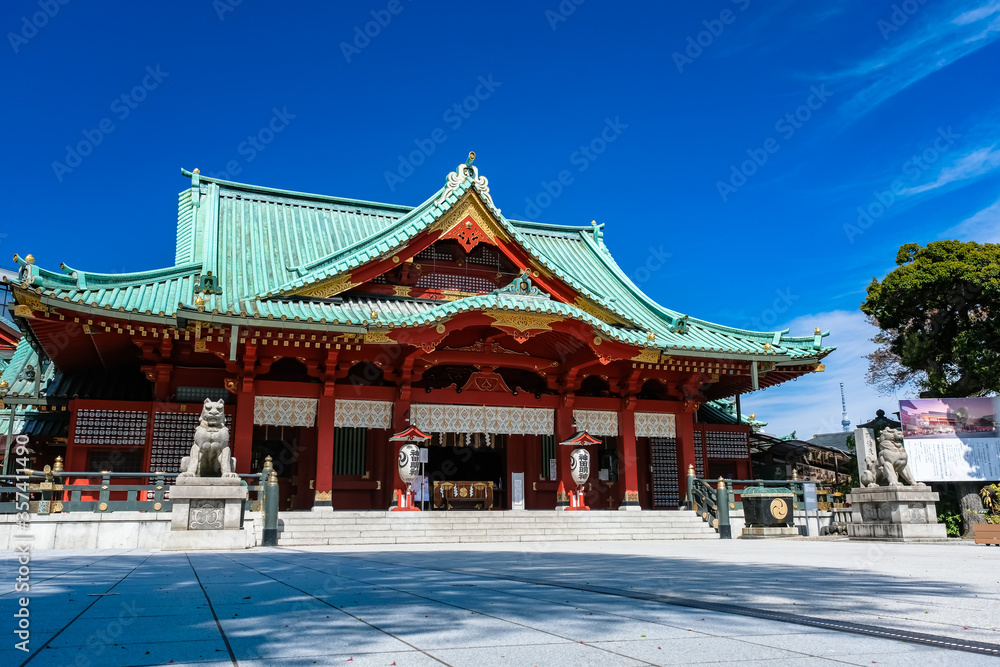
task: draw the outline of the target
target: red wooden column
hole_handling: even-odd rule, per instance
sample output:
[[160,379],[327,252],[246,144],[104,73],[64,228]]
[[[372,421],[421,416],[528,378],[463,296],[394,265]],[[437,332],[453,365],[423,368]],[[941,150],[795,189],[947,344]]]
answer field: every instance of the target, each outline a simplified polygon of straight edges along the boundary
[[233,449],[237,464],[237,472],[242,473],[260,472],[250,470],[252,451],[255,394],[252,379],[242,381],[240,389],[237,395],[236,413],[234,421],[235,432]]
[[619,488],[623,489],[623,498],[619,510],[641,510],[639,499],[639,487],[634,415],[635,407],[633,398],[624,398],[618,417],[619,425],[618,451],[619,467]]
[[329,383],[318,400],[317,411],[317,439],[314,508],[332,508],[333,459],[334,451],[335,411],[335,403],[333,383]]
[[[571,454],[574,448],[569,446],[564,446],[557,444],[572,437],[575,432],[573,413],[573,405],[575,397],[573,394],[565,394],[561,403],[555,410],[555,435],[558,481],[562,483],[565,492],[576,491],[576,485],[571,475],[570,464]],[[556,509],[560,510],[569,506],[568,495],[557,495]]]
[[689,465],[695,465],[694,426],[694,412],[682,411],[676,415],[677,450],[678,488],[681,501],[686,497],[687,487],[687,472]]
[[[404,386],[400,388],[399,395],[393,406],[393,414],[392,429],[390,435],[404,431],[411,425],[410,418],[410,386]],[[405,486],[400,477],[397,463],[400,448],[406,443],[390,443],[389,444],[391,455],[387,461],[392,471],[387,471],[387,481],[391,480],[389,484],[390,490],[388,496],[391,500],[393,490],[403,491]]]
[[317,430],[315,492],[313,508],[332,508],[333,459],[334,453],[335,413],[335,396],[338,350],[329,349],[323,365],[323,386],[317,405]]

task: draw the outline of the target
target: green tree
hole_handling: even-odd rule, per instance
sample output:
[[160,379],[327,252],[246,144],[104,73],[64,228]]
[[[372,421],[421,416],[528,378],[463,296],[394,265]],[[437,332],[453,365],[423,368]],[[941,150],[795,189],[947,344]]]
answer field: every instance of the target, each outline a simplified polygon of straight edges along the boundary
[[989,395],[1000,390],[1000,245],[953,241],[938,241],[922,247],[914,243],[902,245],[896,257],[897,268],[880,280],[873,278],[861,309],[880,330],[873,339],[878,348],[869,355],[868,381],[885,394],[911,384],[919,387],[922,397],[935,398]]

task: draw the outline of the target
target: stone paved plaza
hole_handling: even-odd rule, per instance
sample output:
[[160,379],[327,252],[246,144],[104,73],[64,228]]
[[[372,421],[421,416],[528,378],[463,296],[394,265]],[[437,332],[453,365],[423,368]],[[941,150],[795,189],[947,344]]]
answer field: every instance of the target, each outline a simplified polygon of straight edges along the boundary
[[[17,594],[9,591],[0,597],[7,641],[0,653],[1,665],[219,665],[549,665],[730,664],[737,665],[1000,665],[998,657],[831,629],[849,621],[888,635],[901,630],[945,642],[1000,645],[1000,549],[961,544],[879,545],[832,540],[732,541],[429,546],[383,549],[284,548],[212,553],[156,553],[129,551],[44,551],[31,554],[30,654],[13,649]],[[8,552],[4,570],[14,581],[18,564]]]

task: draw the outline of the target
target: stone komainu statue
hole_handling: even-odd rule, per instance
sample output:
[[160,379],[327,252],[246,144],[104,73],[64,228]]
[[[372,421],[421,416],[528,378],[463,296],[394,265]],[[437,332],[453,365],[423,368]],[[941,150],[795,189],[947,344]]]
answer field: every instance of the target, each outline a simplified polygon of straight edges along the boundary
[[190,455],[182,459],[178,478],[195,477],[210,477],[239,478],[235,472],[236,460],[231,456],[229,431],[225,423],[224,400],[214,401],[205,399],[199,425],[196,429]]
[[862,474],[861,481],[864,486],[900,486],[902,481],[911,486],[916,484],[908,465],[908,458],[903,443],[903,435],[900,429],[886,428],[881,434],[877,442],[877,459],[869,455],[866,459],[866,471]]

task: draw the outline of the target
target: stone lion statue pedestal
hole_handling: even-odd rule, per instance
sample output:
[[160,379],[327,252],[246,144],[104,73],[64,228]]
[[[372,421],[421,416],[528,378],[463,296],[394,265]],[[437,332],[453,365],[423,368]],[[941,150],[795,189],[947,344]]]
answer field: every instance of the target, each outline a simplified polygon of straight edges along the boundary
[[849,539],[901,542],[940,541],[947,539],[946,526],[937,522],[936,503],[940,496],[928,486],[915,482],[909,469],[901,431],[887,427],[882,433],[876,444],[870,429],[859,429],[855,432],[859,462],[860,477],[863,487],[853,489],[846,497],[852,508],[852,521],[846,525]]
[[249,489],[235,472],[235,460],[230,456],[229,431],[225,424],[224,402],[205,400],[200,423],[196,430],[190,456],[183,458],[175,485],[170,488],[170,499],[172,503],[172,519],[164,550],[210,550],[243,549],[248,547],[249,534],[242,526],[243,512]]

